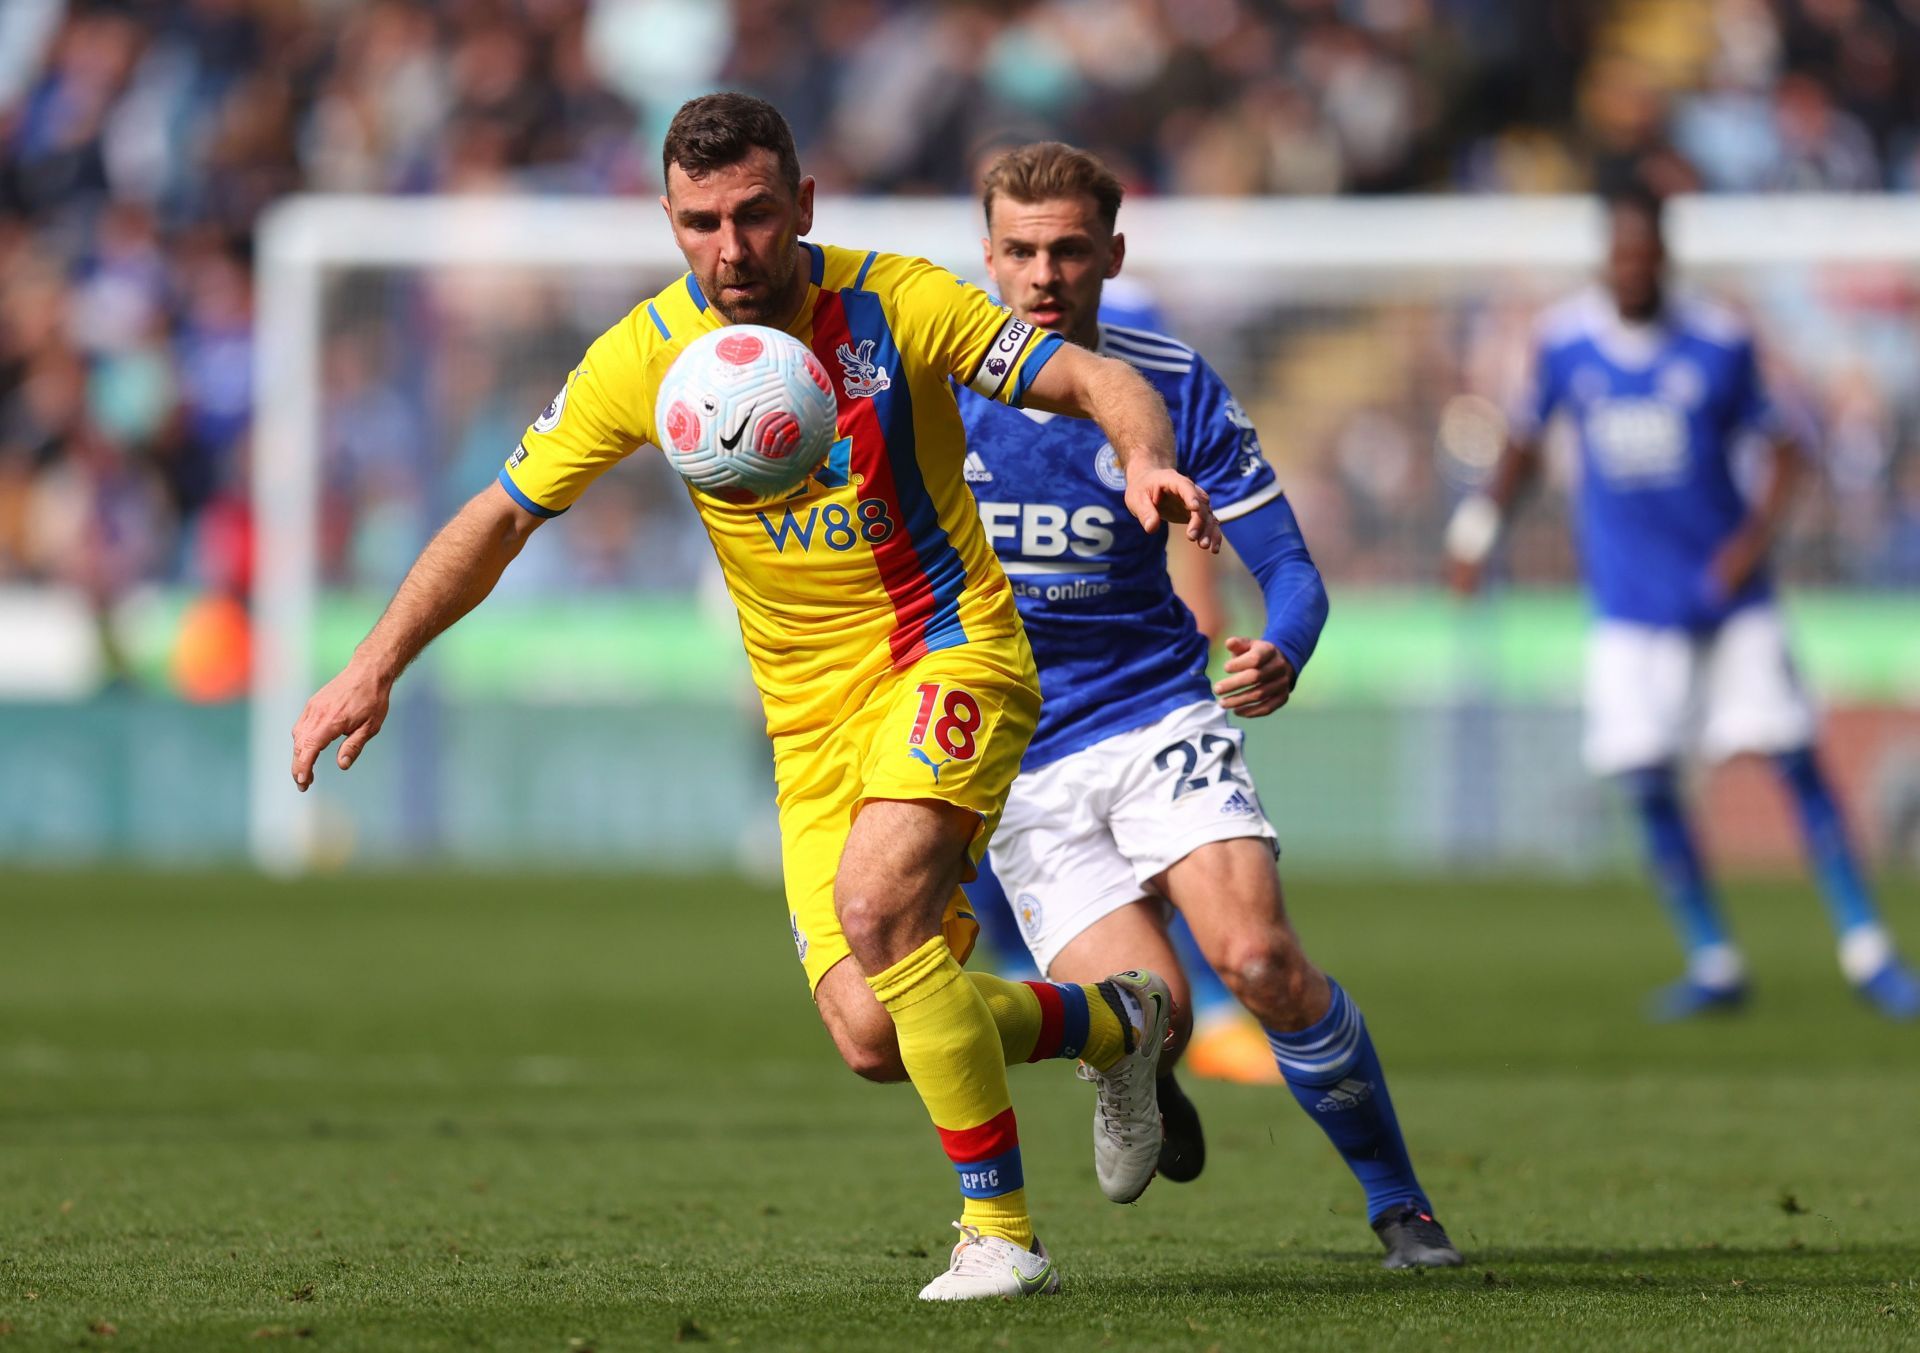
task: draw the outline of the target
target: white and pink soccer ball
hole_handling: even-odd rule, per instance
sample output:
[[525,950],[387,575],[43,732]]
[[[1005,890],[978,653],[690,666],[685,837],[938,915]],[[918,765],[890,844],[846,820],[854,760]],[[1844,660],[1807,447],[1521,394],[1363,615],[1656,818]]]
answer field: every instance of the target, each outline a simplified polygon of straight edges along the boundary
[[672,466],[697,489],[735,503],[749,504],[781,497],[793,491],[825,461],[836,438],[837,407],[827,371],[807,346],[784,332],[758,325],[730,325],[697,338],[680,353],[661,382],[655,405],[655,425],[663,449]]

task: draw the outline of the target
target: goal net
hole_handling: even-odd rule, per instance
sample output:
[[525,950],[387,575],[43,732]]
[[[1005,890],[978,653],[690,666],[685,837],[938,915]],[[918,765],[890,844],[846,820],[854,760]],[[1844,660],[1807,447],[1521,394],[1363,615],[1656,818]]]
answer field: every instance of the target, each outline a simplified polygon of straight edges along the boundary
[[[729,605],[686,497],[658,455],[637,453],[533,539],[490,600],[432,647],[400,685],[389,725],[348,777],[326,764],[307,796],[291,792],[289,731],[308,694],[343,664],[430,533],[487,481],[595,335],[685,268],[653,201],[310,198],[276,207],[259,235],[259,354],[253,490],[258,530],[250,812],[254,858],[276,871],[351,860],[775,868],[770,764]],[[1482,606],[1455,606],[1436,588],[1444,516],[1498,453],[1538,307],[1584,282],[1600,251],[1599,211],[1586,199],[1130,201],[1124,212],[1129,293],[1223,372],[1254,420],[1330,583],[1335,620],[1292,709],[1251,729],[1250,759],[1287,842],[1319,862],[1527,861],[1583,870],[1619,861],[1620,826],[1575,761],[1581,613],[1562,493],[1543,493],[1514,532],[1504,569],[1511,585]],[[1850,702],[1897,705],[1920,672],[1920,622],[1897,634],[1904,589],[1920,581],[1920,401],[1920,203],[1894,199],[1718,198],[1676,202],[1669,228],[1680,274],[1747,309],[1761,336],[1774,386],[1820,453],[1824,472],[1785,549],[1789,581],[1846,594],[1807,603],[1814,667]],[[925,256],[982,280],[977,203],[840,199],[820,202],[816,238]],[[1898,808],[1903,762],[1861,773]]]

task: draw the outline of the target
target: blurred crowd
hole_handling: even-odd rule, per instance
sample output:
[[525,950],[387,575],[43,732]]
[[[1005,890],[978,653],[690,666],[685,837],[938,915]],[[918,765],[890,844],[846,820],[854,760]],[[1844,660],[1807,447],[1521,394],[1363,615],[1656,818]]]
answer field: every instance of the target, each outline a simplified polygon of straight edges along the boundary
[[[1557,291],[1538,278],[1508,275],[1491,284],[1421,297],[1422,277],[1403,296],[1377,291],[1340,303],[1290,307],[1280,332],[1247,331],[1221,363],[1248,403],[1324,571],[1349,584],[1394,586],[1431,580],[1447,513],[1490,472],[1533,357],[1536,316]],[[1839,280],[1809,267],[1722,270],[1711,287],[1752,315],[1759,335],[1769,394],[1816,466],[1773,553],[1782,573],[1796,583],[1895,589],[1920,585],[1920,269],[1863,269]],[[1570,506],[1578,470],[1569,428],[1556,424],[1547,440],[1547,493],[1516,521],[1501,558],[1504,575],[1522,584],[1564,583],[1578,573]],[[1763,449],[1756,441],[1737,448],[1736,477],[1757,490]],[[1200,317],[1187,313],[1184,323],[1199,332]]]
[[[244,594],[250,544],[245,502],[253,353],[252,230],[263,208],[289,191],[647,193],[657,186],[660,131],[682,98],[722,85],[765,94],[787,113],[822,191],[968,193],[979,147],[1009,137],[1056,135],[1098,149],[1141,194],[1279,194],[1581,190],[1643,180],[1668,191],[1912,190],[1920,186],[1920,0],[817,0],[5,0],[0,5],[0,581],[60,579],[106,602],[141,581],[185,583],[228,598]],[[529,342],[490,344],[493,380],[441,378],[407,354],[408,298],[386,294],[328,346],[328,453],[347,469],[330,482],[329,577],[380,584],[446,507],[445,470],[489,466],[542,395],[515,387]],[[1863,368],[1814,393],[1835,480],[1884,506],[1866,534],[1884,543],[1920,521],[1912,397]],[[1375,512],[1368,489],[1407,441],[1421,460],[1435,433],[1367,415],[1300,452],[1339,520]],[[548,571],[608,585],[686,581],[627,542],[671,487],[640,475]],[[1920,547],[1892,545],[1862,562],[1837,549],[1820,556],[1826,581],[1920,579]],[[1425,499],[1381,527],[1411,537],[1445,507],[1444,476],[1430,476]],[[1412,545],[1370,568],[1355,545],[1351,569],[1411,581],[1431,569]]]

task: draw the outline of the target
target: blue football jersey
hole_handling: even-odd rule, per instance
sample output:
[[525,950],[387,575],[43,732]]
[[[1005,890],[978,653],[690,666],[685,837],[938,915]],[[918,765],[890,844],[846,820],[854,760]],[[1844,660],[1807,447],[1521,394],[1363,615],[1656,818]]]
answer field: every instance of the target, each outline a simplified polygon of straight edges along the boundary
[[1164,334],[1168,327],[1154,293],[1148,288],[1124,274],[1104,282],[1097,317],[1100,323]]
[[[1114,451],[1095,422],[998,405],[962,389],[958,394],[968,442],[965,470],[993,546],[1007,574],[1038,665],[1044,705],[1024,765],[1032,769],[1122,732],[1146,726],[1178,707],[1212,698],[1206,640],[1174,590],[1166,568],[1167,530],[1144,534],[1124,506],[1125,478]],[[1216,514],[1229,521],[1279,497],[1282,492],[1249,420],[1218,375],[1188,347],[1154,332],[1101,324],[1099,351],[1132,364],[1163,395],[1173,424],[1180,469],[1209,492]]]
[[1722,595],[1710,575],[1710,561],[1746,518],[1750,507],[1735,478],[1734,453],[1745,433],[1773,433],[1776,425],[1747,328],[1729,311],[1694,297],[1673,301],[1659,320],[1642,326],[1624,323],[1608,295],[1595,288],[1563,303],[1542,317],[1532,390],[1515,419],[1521,437],[1536,436],[1553,416],[1566,415],[1577,434],[1580,472],[1574,508],[1583,567],[1599,615],[1661,627],[1708,630],[1739,608],[1769,597],[1772,584],[1763,569],[1735,594]]

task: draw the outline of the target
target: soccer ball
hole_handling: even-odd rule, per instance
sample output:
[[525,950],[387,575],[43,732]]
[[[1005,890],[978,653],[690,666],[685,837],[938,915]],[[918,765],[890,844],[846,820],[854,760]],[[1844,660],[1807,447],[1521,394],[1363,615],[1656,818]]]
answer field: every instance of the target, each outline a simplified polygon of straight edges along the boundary
[[825,461],[837,436],[837,405],[825,367],[804,344],[784,332],[757,325],[730,325],[698,338],[681,352],[659,385],[654,421],[669,463],[698,490],[737,504],[751,504],[788,495]]

